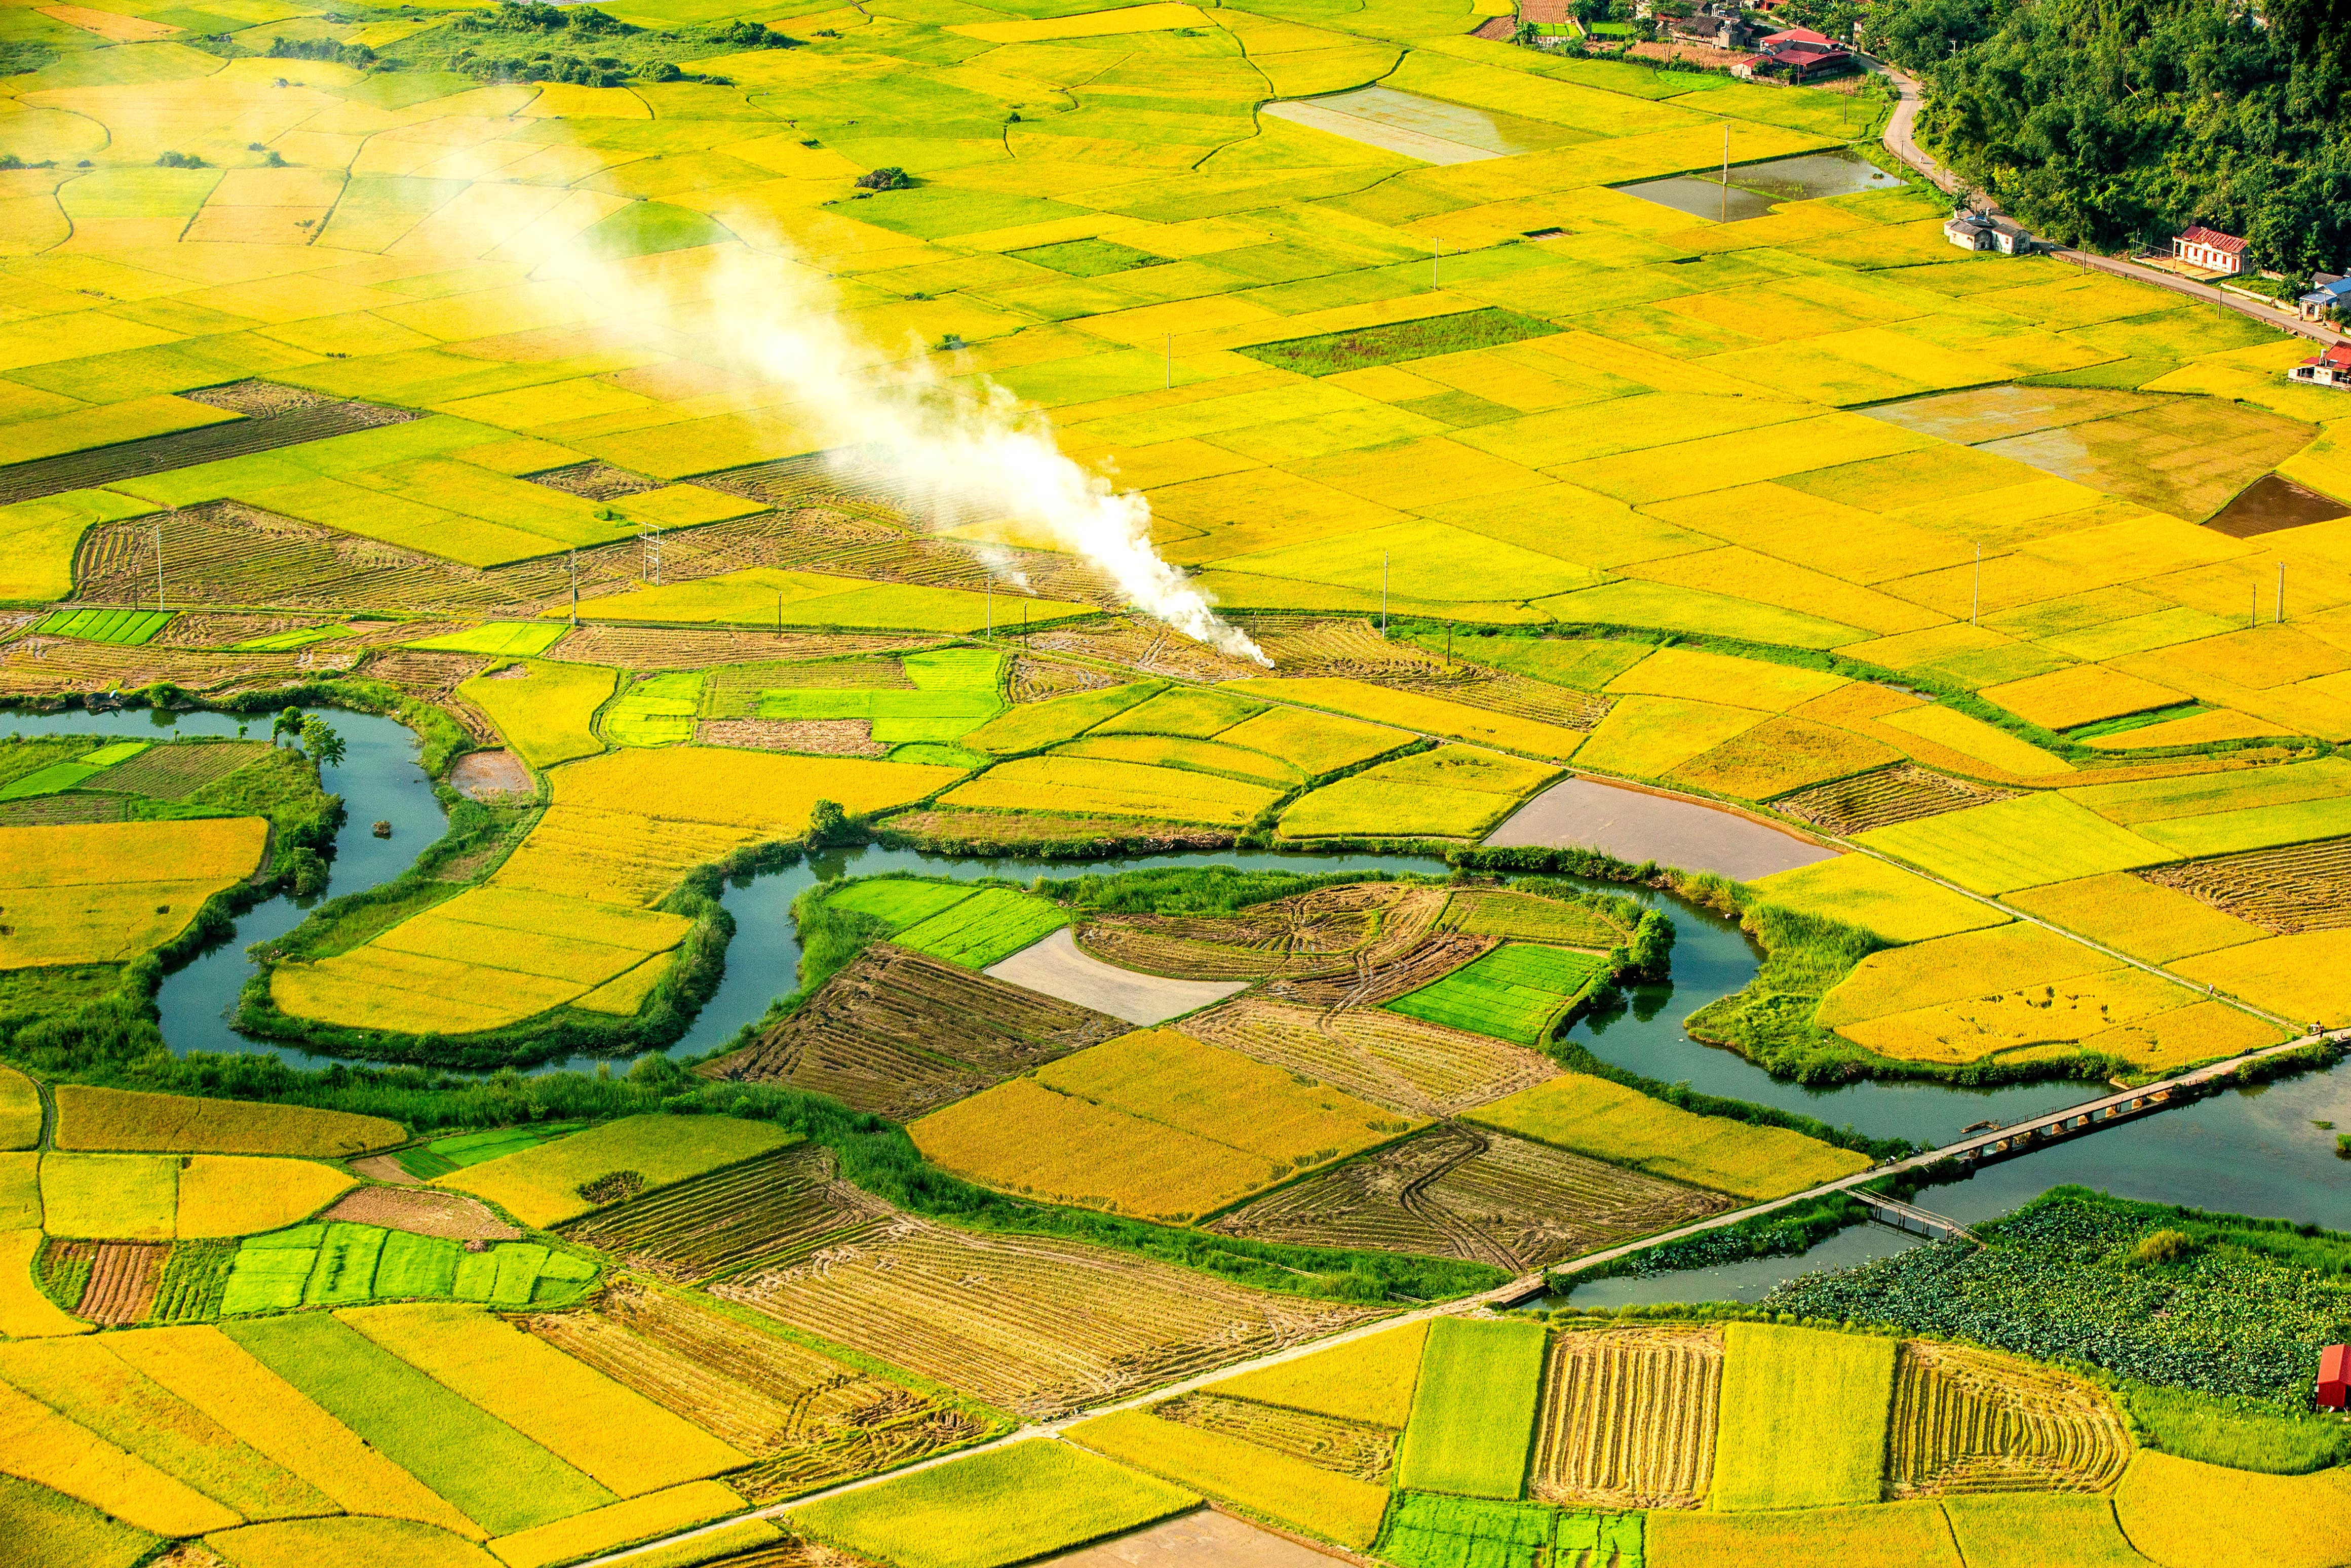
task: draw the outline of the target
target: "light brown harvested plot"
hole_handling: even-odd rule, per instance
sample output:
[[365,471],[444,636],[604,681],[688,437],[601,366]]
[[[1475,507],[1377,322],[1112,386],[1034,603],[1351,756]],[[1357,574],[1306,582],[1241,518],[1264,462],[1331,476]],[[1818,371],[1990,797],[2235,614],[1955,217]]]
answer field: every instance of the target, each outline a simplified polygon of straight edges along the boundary
[[820,1260],[715,1286],[715,1294],[758,1307],[785,1322],[980,1397],[1025,1417],[1039,1419],[1314,1338],[1376,1314],[1376,1309],[1259,1292],[1122,1252],[1047,1238],[967,1234],[900,1215],[886,1234]]
[[1359,1248],[1463,1259],[1522,1274],[1611,1242],[1647,1234],[1730,1206],[1723,1197],[1503,1134],[1451,1123],[1280,1190],[1210,1224],[1214,1231],[1278,1242]]
[[781,1082],[841,1100],[853,1108],[905,1120],[977,1092],[1005,1077],[1125,1032],[1123,1021],[886,943],[871,945],[802,1007],[742,1050],[719,1059],[705,1069],[712,1076],[744,1082]]
[[170,1247],[125,1243],[102,1243],[93,1249],[90,1272],[76,1311],[76,1315],[106,1326],[118,1326],[139,1322],[148,1314]]
[[2284,934],[2351,927],[2351,839],[2334,839],[2315,842],[2234,853],[2137,873],[2150,881],[2180,889],[2235,916]]
[[876,1230],[889,1213],[888,1206],[836,1179],[836,1160],[822,1145],[803,1145],[625,1201],[563,1227],[567,1238],[621,1258],[629,1267],[668,1279],[699,1282],[753,1268],[789,1267],[824,1249],[852,1243]]
[[1296,1458],[1319,1469],[1368,1481],[1384,1481],[1393,1465],[1395,1435],[1380,1427],[1336,1417],[1207,1391],[1179,1396],[1152,1407],[1151,1414],[1158,1418],[1231,1437]]
[[1610,1327],[1555,1334],[1550,1348],[1531,1475],[1531,1495],[1548,1502],[1614,1508],[1693,1508],[1701,1502],[1710,1483],[1722,1359],[1720,1331],[1703,1327]]
[[461,1194],[408,1187],[366,1186],[347,1195],[321,1216],[323,1219],[346,1221],[446,1239],[496,1240],[518,1239],[523,1232],[499,1218],[481,1201]]
[[1185,1029],[1197,1038],[1332,1083],[1374,1102],[1426,1115],[1447,1115],[1523,1089],[1556,1074],[1558,1069],[1548,1058],[1505,1041],[1372,1008],[1335,1010],[1247,996],[1185,1020]]
[[731,1478],[732,1484],[765,1503],[964,1445],[987,1434],[987,1425],[963,1410],[642,1281],[618,1280],[589,1311],[524,1319],[523,1327],[758,1459],[753,1469]]
[[2015,793],[1953,778],[1914,764],[1902,765],[1808,789],[1774,800],[1773,808],[1838,836],[1848,837],[1868,830],[2011,798]]
[[1887,1487],[1894,1497],[1988,1491],[2106,1490],[2118,1481],[2134,1448],[2120,1415],[2107,1396],[2090,1384],[2056,1368],[1963,1346],[1910,1340],[1902,1345],[1888,1431]]
[[1093,917],[1074,933],[1081,949],[1119,967],[1186,979],[1346,977],[1399,961],[1437,931],[1448,900],[1445,889],[1374,883],[1337,885],[1251,906],[1228,918],[1123,915]]

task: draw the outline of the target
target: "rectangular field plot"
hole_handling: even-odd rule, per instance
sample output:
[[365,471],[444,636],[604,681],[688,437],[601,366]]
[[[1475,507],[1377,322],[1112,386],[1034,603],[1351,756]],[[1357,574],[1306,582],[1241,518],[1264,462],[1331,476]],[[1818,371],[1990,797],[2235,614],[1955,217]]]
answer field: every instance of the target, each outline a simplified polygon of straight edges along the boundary
[[[1930,1500],[1741,1513],[1683,1510],[1663,1511],[1646,1515],[1646,1548],[1655,1562],[1712,1568],[1763,1563],[1836,1563],[1841,1568],[1965,1568],[1940,1509]],[[2071,1561],[2050,1556],[2037,1562]]]
[[44,1225],[51,1236],[135,1240],[170,1240],[175,1233],[179,1161],[169,1156],[137,1155],[77,1155],[51,1153],[39,1162]]
[[720,1283],[713,1293],[756,1307],[786,1322],[981,1398],[1025,1418],[1041,1418],[1293,1344],[1375,1315],[1374,1309],[1260,1292],[1120,1252],[1044,1238],[967,1234],[901,1215],[886,1234],[822,1261]]
[[1516,1137],[1448,1124],[1290,1186],[1216,1220],[1210,1229],[1271,1241],[1389,1250],[1486,1263],[1517,1276],[1610,1243],[1664,1229],[1731,1206],[1720,1196]]
[[261,818],[0,827],[0,904],[5,904],[7,931],[0,936],[0,968],[129,960],[174,936],[193,920],[207,898],[258,870],[269,827]]
[[1394,1433],[1333,1417],[1200,1392],[1145,1410],[1121,1412],[1079,1425],[1069,1440],[1141,1470],[1231,1501],[1296,1529],[1361,1551],[1372,1544],[1386,1508]]
[[910,1568],[999,1568],[1128,1530],[1197,1504],[1197,1495],[1122,1468],[1065,1443],[1035,1439],[929,1469],[907,1478],[805,1506],[787,1515],[790,1523],[852,1552]]
[[1385,1003],[1391,1009],[1434,1023],[1490,1034],[1529,1047],[1539,1045],[1576,999],[1608,972],[1604,957],[1560,948],[1515,942],[1504,944],[1434,983]]
[[264,743],[225,740],[199,744],[181,743],[147,747],[130,758],[112,762],[92,786],[104,791],[135,794],[165,800],[179,800],[270,754],[273,748]]
[[1407,1131],[1412,1123],[1325,1086],[1170,1030],[1138,1031],[1061,1059],[914,1124],[909,1131],[926,1157],[947,1169],[998,1187],[1074,1204],[1180,1223],[1227,1206],[1301,1169],[1340,1158]]
[[142,645],[152,640],[172,618],[166,612],[112,609],[58,610],[44,619],[33,629],[38,633],[73,637],[87,641],[130,646]]
[[899,946],[971,969],[983,969],[1011,956],[1069,923],[1067,915],[1046,900],[1010,888],[983,888],[897,933]]
[[305,1107],[132,1092],[61,1083],[53,1092],[57,1113],[57,1147],[76,1150],[204,1151],[226,1154],[294,1155],[337,1158],[403,1141],[406,1135],[400,1124],[381,1118]]
[[1442,746],[1434,750],[1398,758],[1348,776],[1301,797],[1285,810],[1279,824],[1282,835],[1294,838],[1343,836],[1477,838],[1507,815],[1520,800],[1558,776],[1557,768],[1464,746]]
[[756,1459],[752,1468],[731,1478],[731,1484],[765,1503],[963,1446],[1001,1428],[952,1403],[846,1364],[761,1327],[756,1313],[720,1311],[639,1281],[621,1280],[589,1310],[522,1319],[524,1328]]
[[1545,1500],[1573,1505],[1632,1508],[1689,1508],[1705,1499],[1712,1475],[1722,1359],[1722,1335],[1710,1328],[1635,1328],[1557,1333],[1551,1343],[1531,1475],[1531,1495]]
[[1861,835],[1858,841],[1979,893],[1995,894],[2046,883],[2149,865],[2186,855],[2107,821],[2065,797],[2038,793],[1902,824],[1876,828]]
[[341,1320],[377,1343],[543,1447],[621,1497],[635,1497],[740,1467],[748,1457],[693,1427],[643,1396],[564,1354],[559,1349],[474,1307],[420,1304],[374,1307],[344,1313]]
[[532,1528],[616,1501],[613,1492],[452,1390],[381,1348],[332,1314],[316,1312],[231,1322],[223,1331],[275,1373],[348,1427],[375,1450],[407,1470],[493,1533],[504,1534]]
[[491,1200],[532,1227],[554,1225],[623,1197],[769,1153],[798,1137],[765,1124],[719,1117],[674,1117],[653,1114],[624,1118],[563,1139],[460,1170],[434,1183]]
[[904,1121],[970,1094],[1003,1078],[1127,1031],[1127,1025],[1116,1019],[882,942],[869,946],[812,998],[741,1051],[719,1059],[714,1069],[721,1077],[749,1082],[783,1082],[843,1101],[852,1107]]
[[1427,1023],[1375,1008],[1328,1009],[1249,996],[1186,1020],[1186,1030],[1196,1037],[1337,1086],[1363,1099],[1426,1116],[1453,1114],[1536,1083],[1558,1071],[1547,1057],[1484,1035]]
[[2001,911],[1868,854],[1849,853],[1754,880],[1750,885],[1770,904],[1868,930],[1892,943],[1912,943],[2003,924],[2010,918]]
[[996,766],[977,779],[956,788],[942,798],[946,804],[979,809],[1049,811],[1158,820],[1238,828],[1278,801],[1281,791],[1218,776],[1121,761],[1056,755],[1017,758]]
[[831,1150],[799,1144],[767,1156],[621,1203],[565,1227],[566,1238],[611,1254],[628,1266],[669,1279],[700,1283],[756,1268],[790,1267],[822,1249],[852,1242],[878,1229],[888,1208],[835,1180],[836,1167]]
[[1540,1324],[1508,1320],[1442,1318],[1431,1322],[1411,1416],[1399,1456],[1398,1483],[1410,1489],[1508,1500],[1521,1496],[1543,1365],[1547,1333]]
[[1870,1157],[1783,1129],[1693,1113],[1616,1083],[1584,1074],[1562,1074],[1467,1113],[1471,1121],[1595,1157],[1639,1167],[1658,1176],[1751,1198],[1776,1197],[1827,1182],[1868,1167]]
[[862,719],[871,721],[872,739],[882,743],[952,742],[983,726],[1005,709],[999,691],[1003,655],[994,650],[957,647],[904,655],[898,663],[908,684],[904,690],[877,685],[835,688],[801,685],[759,690],[749,716],[763,719],[794,721]]
[[[1441,888],[1370,882],[1333,885],[1246,906],[1229,916],[1197,916],[1113,914],[1089,916],[1076,935],[1085,952],[1123,968],[1174,978],[1209,980],[1279,977],[1294,981],[1347,978],[1410,963],[1430,938],[1439,936],[1447,901]],[[1455,963],[1481,949],[1482,943],[1448,944]]]
[[1472,934],[1603,951],[1626,941],[1631,928],[1599,905],[1571,903],[1521,892],[1496,889],[1457,892],[1447,906],[1446,924]]
[[1969,1347],[1913,1341],[1901,1345],[1890,1417],[1886,1484],[1890,1495],[1899,1497],[1956,1493],[2055,1490],[2105,1491],[2118,1482],[2134,1448],[2114,1401],[2096,1386],[2058,1369]]
[[1885,1463],[1886,1422],[1894,1380],[1896,1343],[1889,1339],[1749,1322],[1726,1324],[1712,1507],[1723,1510],[1813,1508],[1879,1499]]
[[513,1309],[577,1299],[596,1270],[592,1260],[527,1241],[507,1241],[474,1252],[455,1238],[425,1235],[336,1219],[253,1237],[238,1248],[227,1270],[217,1310],[225,1315],[287,1310],[303,1305],[357,1305],[379,1299],[444,1298]]

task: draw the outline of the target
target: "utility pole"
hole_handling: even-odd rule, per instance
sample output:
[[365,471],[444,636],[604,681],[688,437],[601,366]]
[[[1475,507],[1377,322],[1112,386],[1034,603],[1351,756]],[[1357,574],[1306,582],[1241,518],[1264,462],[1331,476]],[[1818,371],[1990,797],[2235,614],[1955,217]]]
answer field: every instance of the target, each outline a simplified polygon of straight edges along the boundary
[[1385,637],[1388,628],[1388,615],[1387,611],[1390,552],[1384,550],[1383,556],[1382,603],[1381,619],[1382,635]]
[[1980,543],[1976,547],[1973,600],[1970,621],[1971,625],[1980,624],[1981,559],[1981,547]]
[[660,558],[661,530],[656,525],[640,538],[643,549],[643,576],[648,583],[657,585],[660,581],[661,562]]

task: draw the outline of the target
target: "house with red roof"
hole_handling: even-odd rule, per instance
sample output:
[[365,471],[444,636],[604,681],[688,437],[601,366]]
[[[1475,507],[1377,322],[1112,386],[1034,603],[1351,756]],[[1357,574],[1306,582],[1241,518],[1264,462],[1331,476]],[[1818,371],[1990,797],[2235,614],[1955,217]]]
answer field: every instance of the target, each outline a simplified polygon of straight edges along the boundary
[[2291,368],[2287,373],[2290,380],[2298,383],[2351,390],[2351,346],[2336,344]]
[[1730,66],[1732,76],[1746,79],[1777,78],[1800,82],[1855,68],[1857,62],[1849,51],[1826,36],[1800,26],[1769,36],[1759,41],[1757,53]]
[[2173,240],[2173,257],[2184,264],[2233,276],[2243,272],[2248,265],[2247,240],[2195,224]]

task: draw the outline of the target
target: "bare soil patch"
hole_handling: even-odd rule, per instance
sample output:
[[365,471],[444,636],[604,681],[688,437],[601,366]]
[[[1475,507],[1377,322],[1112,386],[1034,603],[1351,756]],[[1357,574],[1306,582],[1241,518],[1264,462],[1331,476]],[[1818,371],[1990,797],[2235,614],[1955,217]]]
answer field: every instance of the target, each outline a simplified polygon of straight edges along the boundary
[[[362,1187],[350,1192],[326,1212],[325,1218],[448,1239],[497,1240],[518,1239],[522,1233],[476,1199],[461,1194],[413,1187]],[[354,1168],[366,1164],[394,1164],[389,1155],[354,1164]]]
[[517,796],[534,796],[537,788],[527,766],[512,751],[501,750],[470,752],[458,758],[450,770],[450,784],[468,799],[484,801]]
[[871,739],[872,721],[864,719],[815,720],[794,721],[730,718],[704,720],[696,726],[695,739],[702,744],[759,750],[873,758],[885,758],[892,747]]
[[150,1312],[170,1246],[109,1242],[94,1247],[91,1270],[75,1314],[103,1325],[119,1326],[141,1321]]
[[1213,1509],[1198,1510],[1123,1535],[1040,1561],[1040,1568],[1329,1568],[1336,1554],[1318,1551]]
[[1737,813],[1692,801],[1607,784],[1586,778],[1573,778],[1545,789],[1502,823],[1485,841],[1495,846],[1539,845],[1591,847],[1635,864],[1651,861],[1688,871],[1711,871],[1743,882],[1834,857],[1839,852]]
[[381,1155],[350,1161],[350,1168],[360,1175],[376,1180],[405,1186],[423,1186],[421,1182],[401,1166],[392,1155]]
[[1139,1025],[1155,1024],[1220,1000],[1245,988],[1248,981],[1205,982],[1176,979],[1115,967],[1081,950],[1066,927],[986,970],[987,976]]

